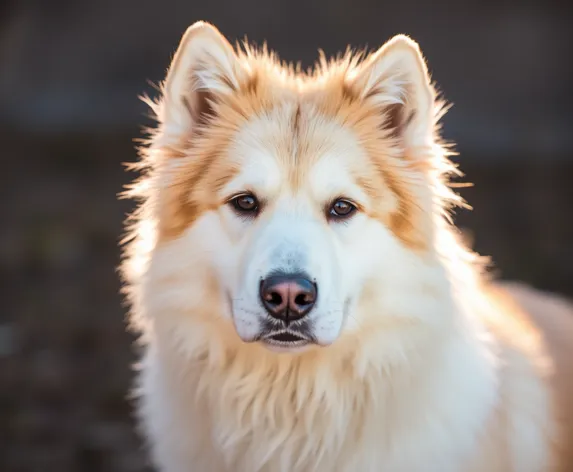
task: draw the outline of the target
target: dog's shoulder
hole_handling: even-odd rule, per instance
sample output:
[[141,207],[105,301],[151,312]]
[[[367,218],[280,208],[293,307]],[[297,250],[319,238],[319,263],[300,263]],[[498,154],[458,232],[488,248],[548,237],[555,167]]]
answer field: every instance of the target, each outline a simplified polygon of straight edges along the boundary
[[[507,346],[522,354],[535,365],[537,373],[550,393],[554,418],[559,429],[558,443],[556,447],[558,470],[563,472],[573,470],[573,302],[557,295],[539,291],[522,284],[512,283],[503,283],[491,287],[487,292],[497,309],[494,317],[495,321],[490,324],[495,335]],[[523,391],[515,393],[519,395],[528,393]]]

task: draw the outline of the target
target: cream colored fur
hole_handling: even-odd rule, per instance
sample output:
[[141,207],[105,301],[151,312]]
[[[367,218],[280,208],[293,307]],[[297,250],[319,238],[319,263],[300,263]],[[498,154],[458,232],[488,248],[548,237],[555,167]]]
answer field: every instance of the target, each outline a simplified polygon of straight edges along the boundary
[[[447,199],[456,199],[442,183],[440,165],[447,165],[433,129],[433,92],[426,81],[426,70],[416,45],[406,38],[397,38],[362,68],[349,67],[348,78],[381,106],[400,104],[417,112],[402,131],[405,149],[420,162],[435,158],[436,172],[418,178],[413,195],[427,218],[415,223],[425,229],[427,247],[411,247],[382,222],[361,214],[343,229],[314,224],[313,198],[322,199],[333,185],[368,200],[342,170],[351,154],[357,160],[365,153],[351,131],[336,122],[309,115],[307,134],[320,133],[330,143],[317,170],[310,166],[308,189],[325,192],[324,196],[302,192],[296,197],[297,215],[287,212],[286,195],[262,224],[240,222],[225,209],[207,209],[175,236],[163,237],[163,195],[184,168],[186,156],[173,160],[167,151],[197,124],[193,99],[198,89],[216,94],[232,93],[254,66],[281,86],[281,81],[296,80],[265,56],[263,63],[237,59],[210,25],[193,25],[176,56],[165,85],[164,100],[155,106],[161,123],[145,158],[149,171],[132,193],[145,199],[133,223],[132,236],[122,268],[132,306],[132,323],[143,336],[144,352],[139,370],[139,415],[157,469],[166,472],[540,472],[573,470],[573,462],[566,462],[571,440],[564,426],[573,419],[567,409],[572,402],[571,381],[558,381],[572,375],[573,313],[567,303],[522,287],[493,287],[483,280],[476,257],[465,249],[443,216]],[[325,345],[299,352],[273,353],[260,344],[245,341],[254,322],[249,290],[258,277],[253,270],[271,263],[260,254],[293,227],[293,238],[308,245],[309,266],[330,295],[317,313]],[[285,107],[250,119],[233,132],[232,156],[241,156],[240,170],[221,191],[245,185],[245,179],[279,189],[284,177],[271,155],[284,137]],[[320,87],[330,79],[327,71],[303,87]],[[355,302],[343,313],[336,305],[346,295]],[[248,308],[230,303],[227,291]],[[525,313],[530,306],[537,316],[530,320]]]

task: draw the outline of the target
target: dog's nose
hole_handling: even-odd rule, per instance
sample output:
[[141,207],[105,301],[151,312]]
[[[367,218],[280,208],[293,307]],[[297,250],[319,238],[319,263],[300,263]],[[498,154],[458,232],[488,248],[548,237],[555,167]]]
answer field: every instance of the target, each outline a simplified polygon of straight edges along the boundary
[[308,314],[316,303],[317,295],[317,285],[303,276],[297,275],[286,275],[279,275],[271,276],[263,280],[260,285],[260,300],[270,316],[285,322],[295,321],[303,317]]

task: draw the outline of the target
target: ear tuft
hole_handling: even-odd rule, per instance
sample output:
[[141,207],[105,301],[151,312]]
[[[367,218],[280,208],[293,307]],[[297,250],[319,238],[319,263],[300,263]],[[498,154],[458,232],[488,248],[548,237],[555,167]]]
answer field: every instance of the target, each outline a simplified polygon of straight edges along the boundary
[[404,35],[396,35],[367,59],[351,79],[352,85],[361,97],[379,107],[384,120],[384,127],[391,136],[401,139],[405,147],[422,146],[429,143],[433,135],[434,94],[424,59],[416,42]]
[[220,97],[238,90],[242,72],[240,64],[232,47],[226,39],[214,26],[201,21],[195,23],[186,30],[171,64],[164,85],[160,121],[161,119],[167,134],[179,134],[200,126],[208,121],[213,112],[213,103]]

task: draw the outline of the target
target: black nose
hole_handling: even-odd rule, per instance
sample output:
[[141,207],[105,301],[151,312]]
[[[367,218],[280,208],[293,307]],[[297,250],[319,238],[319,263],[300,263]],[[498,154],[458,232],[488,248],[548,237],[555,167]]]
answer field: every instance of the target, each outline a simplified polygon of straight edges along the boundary
[[317,297],[317,285],[304,276],[283,274],[271,276],[261,281],[260,288],[260,298],[262,303],[269,315],[277,319],[287,322],[294,321],[300,319],[309,313],[315,304]]

